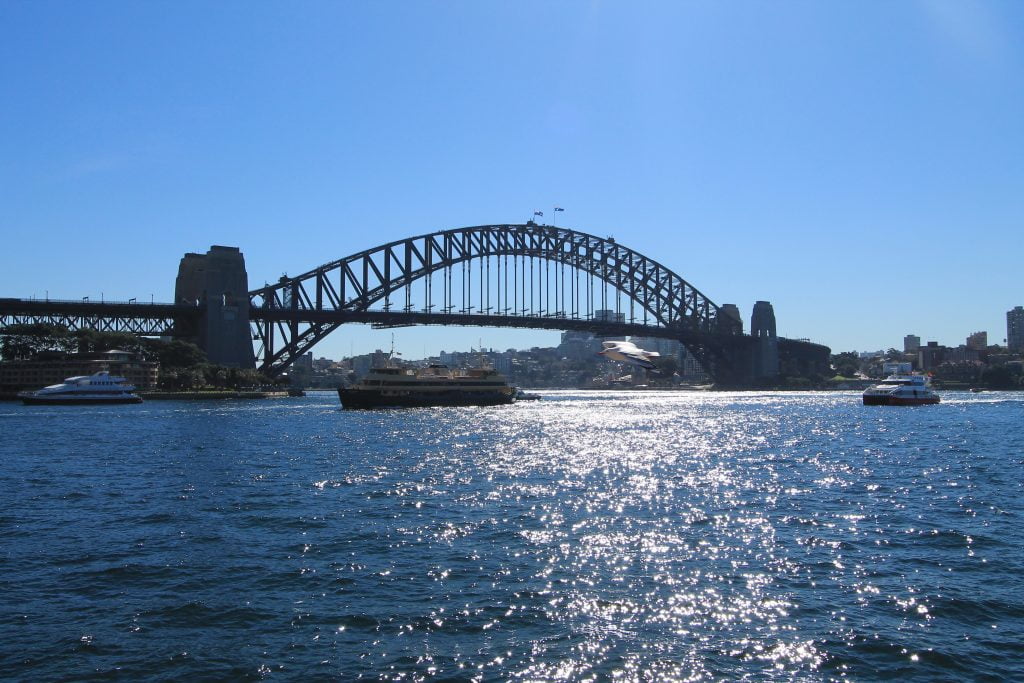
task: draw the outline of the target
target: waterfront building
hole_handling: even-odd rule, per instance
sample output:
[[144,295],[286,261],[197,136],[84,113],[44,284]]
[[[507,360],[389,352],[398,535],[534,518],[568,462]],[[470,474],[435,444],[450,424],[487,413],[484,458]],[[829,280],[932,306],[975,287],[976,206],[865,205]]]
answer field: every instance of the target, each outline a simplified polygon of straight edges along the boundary
[[601,342],[592,334],[588,332],[572,331],[567,331],[562,333],[561,338],[561,342],[558,347],[559,353],[565,358],[573,360],[581,360],[587,358],[601,350]]
[[487,355],[493,368],[502,374],[507,376],[511,373],[514,355],[514,353],[508,352],[492,352]]
[[1024,351],[1024,306],[1017,306],[1006,313],[1007,325],[1007,345],[1010,350],[1020,351]]
[[113,350],[107,352],[91,353],[61,354],[30,360],[19,360],[0,362],[0,393],[11,393],[27,389],[35,389],[63,382],[67,378],[73,376],[92,375],[105,369],[113,375],[125,377],[128,382],[141,390],[156,388],[159,372],[159,364],[151,361],[144,361],[127,351]]
[[308,352],[297,357],[289,369],[288,374],[291,380],[292,386],[307,386],[311,383],[314,371],[313,368],[313,356],[312,352]]
[[882,363],[882,374],[886,377],[893,374],[909,374],[913,371],[912,363],[900,361],[887,361]]
[[903,347],[904,353],[917,353],[921,345],[921,339],[918,335],[909,334],[904,337]]
[[946,349],[943,355],[943,363],[978,363],[981,359],[981,350],[968,345],[964,345],[956,348]]
[[360,378],[366,375],[371,368],[372,364],[371,357],[366,354],[356,356],[351,359],[352,367],[352,371],[356,378]]
[[353,372],[357,378],[361,378],[369,372],[371,368],[387,366],[389,354],[388,354],[377,348],[372,354],[365,354],[351,358]]
[[681,361],[683,345],[678,340],[658,337],[648,337],[632,336],[629,341],[638,347],[647,351],[657,352],[662,357],[671,357]]
[[334,360],[329,359],[325,357],[321,357],[312,361],[312,367],[315,372],[326,372],[336,364]]
[[462,367],[466,367],[472,364],[472,358],[476,355],[470,352],[462,352],[458,351],[452,352],[447,352],[442,350],[439,355],[440,363],[453,368]]
[[920,347],[918,354],[918,368],[922,371],[927,372],[933,370],[945,360],[946,347],[940,345],[934,341],[930,341],[924,346]]
[[972,349],[979,350],[984,350],[987,348],[988,344],[987,332],[983,331],[975,332],[969,335],[966,340],[966,346]]
[[681,360],[679,374],[684,381],[694,383],[701,383],[708,382],[710,379],[707,373],[697,358],[681,345]]

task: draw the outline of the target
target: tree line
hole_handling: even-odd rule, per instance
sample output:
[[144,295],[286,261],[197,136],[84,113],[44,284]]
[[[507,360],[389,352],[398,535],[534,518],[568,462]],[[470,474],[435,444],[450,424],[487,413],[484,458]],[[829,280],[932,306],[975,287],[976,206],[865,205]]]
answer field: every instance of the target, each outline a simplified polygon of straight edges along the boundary
[[[969,361],[965,362],[943,362],[930,372],[935,380],[975,385],[991,389],[1024,389],[1024,367],[1018,362],[989,364]],[[831,365],[836,375],[847,378],[855,377],[859,373],[872,377],[882,377],[882,361],[907,362],[908,354],[891,347],[881,358],[862,359],[857,352],[844,352],[831,355]]]

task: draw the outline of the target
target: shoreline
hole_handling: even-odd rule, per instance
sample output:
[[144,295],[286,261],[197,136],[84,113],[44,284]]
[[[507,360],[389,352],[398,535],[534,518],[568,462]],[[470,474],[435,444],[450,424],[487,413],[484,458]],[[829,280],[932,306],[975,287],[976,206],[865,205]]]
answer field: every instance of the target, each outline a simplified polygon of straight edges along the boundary
[[213,400],[234,399],[260,399],[289,397],[287,391],[232,390],[231,390],[213,390],[209,391],[157,391],[135,392],[145,400]]
[[[245,391],[223,390],[171,392],[164,391],[138,392],[135,393],[145,401],[154,400],[216,400],[239,399],[260,399],[283,398],[288,397],[288,391]],[[16,393],[5,393],[0,394],[0,401],[16,402],[21,400]]]

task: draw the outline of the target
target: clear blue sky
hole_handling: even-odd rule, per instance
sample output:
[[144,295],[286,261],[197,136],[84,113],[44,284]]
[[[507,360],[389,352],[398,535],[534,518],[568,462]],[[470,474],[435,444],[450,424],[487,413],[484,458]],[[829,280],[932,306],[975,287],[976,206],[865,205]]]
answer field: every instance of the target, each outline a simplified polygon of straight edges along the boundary
[[[718,303],[738,303],[747,323],[754,300],[772,300],[783,336],[812,338],[840,350],[898,347],[907,332],[950,345],[981,329],[997,342],[1005,338],[1005,310],[1024,303],[1020,268],[1024,212],[1024,3],[949,1],[861,2],[272,2],[8,2],[0,9],[0,296],[171,300],[180,255],[222,244],[242,247],[253,286],[401,237],[458,226],[523,221],[536,209],[565,206],[558,223],[617,240],[668,265]],[[441,329],[398,329],[395,339],[408,357],[483,344],[500,348],[554,344],[556,332]],[[388,346],[391,333],[342,328],[314,350],[330,357]]]

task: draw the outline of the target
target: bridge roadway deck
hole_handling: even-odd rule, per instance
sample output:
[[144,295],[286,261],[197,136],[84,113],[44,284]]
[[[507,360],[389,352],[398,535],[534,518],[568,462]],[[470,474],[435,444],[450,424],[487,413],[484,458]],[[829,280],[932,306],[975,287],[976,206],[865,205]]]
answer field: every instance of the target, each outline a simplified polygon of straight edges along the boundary
[[[251,308],[248,315],[253,322],[322,324],[337,325],[348,323],[370,324],[379,327],[399,327],[425,325],[479,326],[584,331],[604,336],[640,336],[670,338],[693,343],[711,342],[741,345],[749,340],[746,335],[730,335],[710,334],[683,327],[673,328],[650,325],[571,317],[562,315],[526,316],[472,313],[405,311],[358,311],[269,308]],[[67,325],[72,329],[82,326],[96,327],[95,323],[103,318],[109,322],[98,327],[103,329],[123,329],[138,334],[168,334],[175,321],[196,321],[201,315],[205,306],[183,304],[72,300],[49,300],[0,298],[0,325],[6,325],[44,320]],[[116,325],[115,321],[137,321],[127,328]]]
[[710,342],[743,344],[751,338],[745,335],[723,335],[706,333],[683,327],[667,327],[647,325],[640,323],[624,323],[559,315],[545,316],[527,316],[455,313],[428,313],[420,311],[359,311],[264,308],[252,308],[249,317],[254,321],[277,323],[339,324],[352,323],[370,324],[380,328],[431,325],[502,327],[590,332],[600,336],[640,336],[676,339],[694,343]]
[[[559,315],[539,316],[524,316],[474,313],[405,311],[360,311],[269,308],[250,308],[248,317],[254,322],[324,324],[364,323],[380,327],[399,327],[425,325],[479,326],[584,331],[606,336],[632,335],[692,340],[705,339],[725,340],[736,335],[711,335],[683,327],[671,328],[634,323],[624,323]],[[74,300],[0,298],[0,326],[44,319],[76,327],[85,322],[94,323],[102,318],[110,321],[102,328],[115,329],[114,321],[134,320],[164,335],[175,321],[197,320],[205,309],[203,305]],[[131,331],[140,333],[137,325]]]
[[0,298],[0,315],[20,315],[54,313],[70,313],[89,316],[104,315],[123,317],[166,317],[176,314],[197,314],[203,307],[199,305],[163,303],[142,303],[135,301],[104,301],[41,299]]

